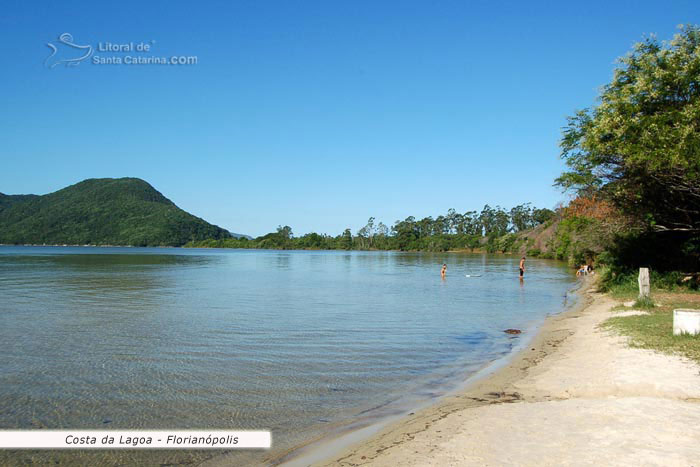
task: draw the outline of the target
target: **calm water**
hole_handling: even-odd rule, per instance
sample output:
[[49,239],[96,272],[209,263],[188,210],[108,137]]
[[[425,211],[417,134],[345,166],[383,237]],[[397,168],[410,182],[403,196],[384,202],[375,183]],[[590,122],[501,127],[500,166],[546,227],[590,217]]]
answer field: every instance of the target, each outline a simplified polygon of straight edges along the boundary
[[[512,339],[501,331],[507,328],[533,329],[548,314],[562,310],[575,278],[565,267],[550,261],[528,260],[525,284],[517,280],[517,258],[466,254],[414,254],[390,252],[308,252],[124,248],[0,247],[0,342],[4,353],[0,362],[0,429],[17,428],[151,429],[174,428],[269,429],[273,431],[273,450],[236,453],[239,464],[263,463],[300,442],[353,423],[395,413],[453,388],[483,365],[508,353],[522,338]],[[0,464],[33,461],[66,463],[151,464],[200,462],[217,452],[171,451],[26,452],[0,453]],[[441,263],[448,263],[448,279],[439,279]],[[478,278],[465,278],[464,274],[484,274]]]

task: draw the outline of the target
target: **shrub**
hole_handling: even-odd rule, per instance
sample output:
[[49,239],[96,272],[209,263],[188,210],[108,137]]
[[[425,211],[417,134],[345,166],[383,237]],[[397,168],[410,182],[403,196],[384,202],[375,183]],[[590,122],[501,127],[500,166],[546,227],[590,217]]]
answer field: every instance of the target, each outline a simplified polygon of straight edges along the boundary
[[526,255],[532,257],[538,257],[542,256],[542,253],[540,249],[536,248],[531,248],[533,249],[528,249]]

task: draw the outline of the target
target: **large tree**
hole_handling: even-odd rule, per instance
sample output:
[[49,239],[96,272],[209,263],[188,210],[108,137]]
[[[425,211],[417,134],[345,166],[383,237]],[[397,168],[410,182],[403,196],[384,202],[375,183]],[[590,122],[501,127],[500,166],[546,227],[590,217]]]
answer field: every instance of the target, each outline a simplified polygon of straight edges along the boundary
[[570,169],[556,180],[557,184],[587,197],[595,193],[608,199],[640,223],[658,232],[666,231],[681,232],[694,236],[700,233],[700,29],[696,26],[686,26],[669,42],[660,42],[653,37],[635,45],[630,53],[619,60],[612,82],[603,88],[598,106],[578,112],[568,119],[561,142],[562,156]]

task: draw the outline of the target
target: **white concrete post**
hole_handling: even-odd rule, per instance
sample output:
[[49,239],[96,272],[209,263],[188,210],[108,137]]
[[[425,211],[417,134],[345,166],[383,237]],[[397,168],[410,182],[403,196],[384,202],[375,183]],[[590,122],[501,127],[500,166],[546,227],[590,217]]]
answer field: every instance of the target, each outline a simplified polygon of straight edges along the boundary
[[638,281],[639,285],[639,299],[649,298],[650,292],[650,287],[649,268],[640,268],[639,273]]

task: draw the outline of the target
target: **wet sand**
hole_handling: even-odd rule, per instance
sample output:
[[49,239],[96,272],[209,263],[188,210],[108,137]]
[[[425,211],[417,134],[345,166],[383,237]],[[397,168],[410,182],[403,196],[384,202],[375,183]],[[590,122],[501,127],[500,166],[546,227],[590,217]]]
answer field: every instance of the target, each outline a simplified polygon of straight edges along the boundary
[[360,465],[393,466],[452,465],[697,465],[700,451],[700,366],[683,358],[627,347],[625,339],[597,327],[606,319],[621,312],[610,311],[618,302],[593,291],[590,285],[581,290],[581,303],[571,311],[549,317],[529,345],[496,372],[469,385],[462,391],[428,407],[370,431],[356,433],[353,445],[351,436],[343,441],[329,444],[291,460],[291,465],[355,466]]

